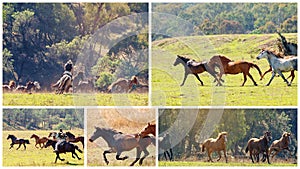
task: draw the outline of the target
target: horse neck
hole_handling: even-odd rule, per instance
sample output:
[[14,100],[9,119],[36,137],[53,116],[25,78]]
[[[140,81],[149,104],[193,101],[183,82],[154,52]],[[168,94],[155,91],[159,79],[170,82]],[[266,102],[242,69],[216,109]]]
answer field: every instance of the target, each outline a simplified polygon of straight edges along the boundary
[[104,131],[102,135],[99,135],[99,137],[101,137],[106,141],[109,146],[111,146],[113,142],[114,143],[115,142],[114,135],[119,134],[117,132],[111,131]]
[[10,138],[12,142],[16,141],[18,139],[16,137],[11,135],[9,138]]
[[31,136],[35,138],[35,140],[39,140],[39,137],[36,135]]

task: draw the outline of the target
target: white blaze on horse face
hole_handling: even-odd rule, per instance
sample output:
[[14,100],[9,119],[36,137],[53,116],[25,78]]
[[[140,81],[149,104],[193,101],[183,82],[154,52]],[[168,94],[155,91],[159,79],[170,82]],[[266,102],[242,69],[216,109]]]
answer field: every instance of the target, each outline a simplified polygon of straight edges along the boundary
[[227,142],[227,135],[224,135],[225,142]]

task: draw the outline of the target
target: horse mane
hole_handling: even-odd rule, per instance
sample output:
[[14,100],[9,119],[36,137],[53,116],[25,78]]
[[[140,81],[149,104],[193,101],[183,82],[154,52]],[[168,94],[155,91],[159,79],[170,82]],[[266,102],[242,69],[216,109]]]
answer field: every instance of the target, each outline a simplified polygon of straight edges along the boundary
[[110,132],[110,131],[115,133],[116,134],[123,134],[123,133],[111,128],[106,128],[96,127],[96,129],[104,130],[106,132]]
[[213,58],[217,57],[222,58],[225,60],[229,61],[229,62],[233,61],[227,57],[223,55],[216,55],[214,56],[213,57]]
[[217,138],[215,139],[219,140],[222,136],[223,135],[227,135],[229,133],[225,132],[220,132],[222,133],[219,133]]
[[192,59],[190,59],[190,58],[178,55],[176,56],[182,60],[182,61],[186,62]]

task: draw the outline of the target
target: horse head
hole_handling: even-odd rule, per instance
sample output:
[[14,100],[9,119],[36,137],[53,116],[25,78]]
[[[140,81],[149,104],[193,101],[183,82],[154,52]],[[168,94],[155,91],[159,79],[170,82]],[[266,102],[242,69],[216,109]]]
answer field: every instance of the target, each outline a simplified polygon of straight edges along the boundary
[[176,66],[180,63],[184,63],[184,64],[188,62],[190,59],[179,55],[177,55],[177,57],[174,63],[173,62],[173,66]]
[[140,132],[141,137],[145,137],[146,135],[151,134],[155,136],[156,136],[156,124],[152,124],[148,123],[146,127]]
[[289,142],[291,142],[291,133],[288,132],[284,132],[282,136],[282,138],[288,141]]
[[218,136],[217,140],[224,140],[222,141],[227,142],[227,137],[228,133],[226,132],[222,132],[218,134]]
[[264,138],[268,141],[266,142],[270,142],[272,138],[271,133],[270,131],[266,131],[264,134]]

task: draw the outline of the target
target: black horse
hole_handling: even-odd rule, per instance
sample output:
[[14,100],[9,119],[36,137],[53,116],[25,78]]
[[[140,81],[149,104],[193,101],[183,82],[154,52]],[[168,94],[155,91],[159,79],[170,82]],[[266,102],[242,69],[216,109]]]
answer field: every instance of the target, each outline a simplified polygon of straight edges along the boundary
[[18,138],[13,135],[11,135],[9,134],[7,138],[8,139],[6,140],[11,139],[12,143],[10,144],[10,148],[9,149],[13,148],[14,143],[15,144],[19,144],[18,148],[15,150],[18,150],[21,146],[22,144],[24,146],[24,150],[26,150],[26,145],[24,144],[30,144],[29,141],[30,140],[22,139],[16,139]]
[[[57,160],[58,159],[62,161],[66,160],[61,158],[60,158],[59,154],[62,153],[71,152],[72,154],[72,158],[76,158],[73,156],[75,155],[79,161],[80,160],[82,159],[76,154],[75,150],[80,151],[78,152],[82,153],[82,150],[79,149],[78,146],[73,144],[69,142],[63,142],[57,147],[58,151],[54,153],[56,153],[56,157],[55,162],[56,164]],[[48,140],[45,146],[46,149],[47,147],[52,146],[54,150],[55,148],[55,144],[56,146],[57,141],[52,140]]]
[[84,137],[82,136],[75,137],[75,135],[70,132],[66,132],[67,138],[68,136],[68,141],[71,142],[75,143],[80,142],[82,143],[83,149],[84,147]]

